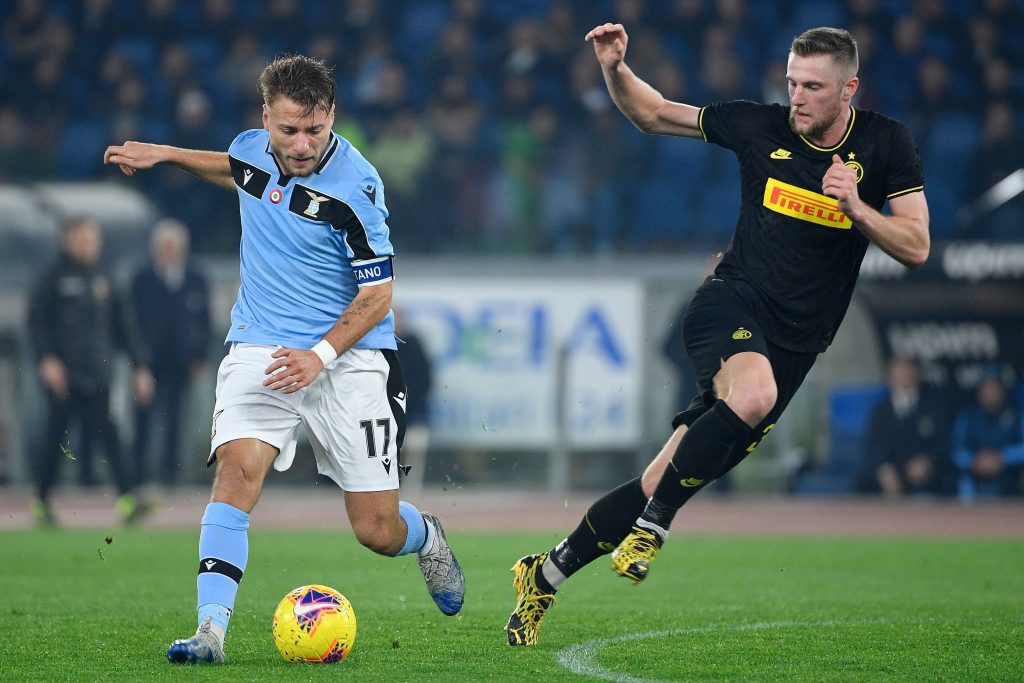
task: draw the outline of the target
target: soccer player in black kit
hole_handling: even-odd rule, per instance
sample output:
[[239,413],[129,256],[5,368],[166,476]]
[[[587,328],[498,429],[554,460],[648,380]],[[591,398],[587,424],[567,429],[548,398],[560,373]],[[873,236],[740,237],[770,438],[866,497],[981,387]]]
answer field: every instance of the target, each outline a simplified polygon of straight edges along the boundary
[[[603,24],[588,33],[614,103],[642,132],[702,139],[734,151],[739,161],[742,181],[741,212],[733,238],[716,269],[696,292],[683,321],[683,341],[697,373],[698,395],[673,421],[673,434],[641,476],[622,485],[591,505],[577,529],[550,551],[521,558],[513,567],[517,603],[506,627],[509,645],[535,645],[541,622],[562,582],[585,565],[611,551],[613,570],[635,583],[644,579],[678,509],[705,486],[730,470],[754,449],[775,424],[819,354],[828,347],[847,309],[869,241],[909,268],[922,266],[929,252],[928,217],[920,160],[907,129],[895,120],[850,106],[859,83],[856,41],[848,31],[831,28],[809,29],[792,42],[787,69],[790,107],[741,101],[723,102],[701,108],[666,100],[624,64],[628,36],[621,24]],[[879,213],[888,199],[891,216]]]

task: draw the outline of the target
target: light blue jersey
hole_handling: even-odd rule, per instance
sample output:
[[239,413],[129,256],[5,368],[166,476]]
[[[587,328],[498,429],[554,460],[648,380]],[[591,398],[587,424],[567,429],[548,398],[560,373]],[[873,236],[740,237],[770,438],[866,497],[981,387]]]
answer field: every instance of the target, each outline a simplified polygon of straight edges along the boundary
[[[393,248],[390,242],[382,182],[373,166],[347,141],[333,133],[327,151],[312,174],[304,178],[283,175],[269,147],[269,133],[265,130],[251,130],[241,133],[229,146],[228,155],[239,199],[242,230],[240,253],[241,287],[231,313],[231,325],[226,341],[264,344],[303,349],[311,348],[328,332],[362,287],[391,281]],[[355,348],[396,349],[392,311],[355,344]]]

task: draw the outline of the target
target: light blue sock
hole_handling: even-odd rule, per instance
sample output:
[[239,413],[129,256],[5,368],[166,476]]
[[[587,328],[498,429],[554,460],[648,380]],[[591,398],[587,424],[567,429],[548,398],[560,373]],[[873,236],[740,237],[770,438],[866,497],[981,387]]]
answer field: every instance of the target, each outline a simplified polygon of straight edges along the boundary
[[198,602],[198,620],[200,625],[208,618],[226,632],[233,608],[238,586],[247,565],[249,514],[226,503],[214,502],[208,505],[202,520],[199,544],[200,564],[197,580]]
[[416,507],[410,503],[403,501],[399,501],[399,513],[402,518],[406,522],[408,530],[404,546],[395,556],[403,555],[420,550],[424,544],[427,534],[426,523],[422,515]]

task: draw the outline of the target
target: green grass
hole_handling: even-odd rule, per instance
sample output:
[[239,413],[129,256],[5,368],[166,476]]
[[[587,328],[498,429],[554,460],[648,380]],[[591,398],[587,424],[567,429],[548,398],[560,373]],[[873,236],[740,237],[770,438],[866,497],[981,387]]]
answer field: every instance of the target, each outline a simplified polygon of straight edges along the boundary
[[[217,667],[171,667],[163,655],[169,641],[194,631],[196,532],[117,531],[108,545],[105,531],[41,531],[0,533],[0,678],[4,680],[334,680],[525,680],[585,680],[580,671],[612,680],[1022,680],[1024,670],[1024,543],[1009,541],[672,537],[644,585],[633,587],[612,574],[604,557],[568,582],[545,624],[539,647],[513,649],[504,644],[503,628],[511,603],[509,566],[522,554],[548,547],[557,536],[449,534],[467,574],[467,601],[461,617],[446,618],[434,609],[412,558],[380,558],[359,547],[350,535],[334,533],[252,532],[249,567],[242,585],[227,645],[228,664]],[[338,665],[289,665],[280,658],[270,637],[270,621],[276,603],[289,589],[304,583],[326,583],[346,593],[357,611],[359,630],[353,654]]]

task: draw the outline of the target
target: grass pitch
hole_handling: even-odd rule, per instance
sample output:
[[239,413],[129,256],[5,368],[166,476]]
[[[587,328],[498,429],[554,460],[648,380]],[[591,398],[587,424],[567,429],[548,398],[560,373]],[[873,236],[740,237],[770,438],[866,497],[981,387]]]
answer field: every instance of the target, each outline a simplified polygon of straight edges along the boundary
[[[555,535],[448,534],[467,575],[467,599],[461,617],[446,618],[435,609],[412,558],[381,558],[359,547],[349,533],[251,532],[249,562],[227,642],[227,664],[213,667],[172,667],[164,656],[169,641],[193,633],[198,532],[141,531],[36,531],[0,533],[0,680],[332,680],[427,681],[528,680],[537,681],[604,680],[1022,680],[1024,669],[1024,541],[756,538],[673,536],[642,585],[634,587],[612,573],[606,557],[583,570],[564,587],[546,621],[537,648],[509,648],[502,630],[512,604],[510,565],[522,554],[545,549],[560,539]],[[305,583],[326,583],[348,595],[358,616],[358,634],[354,650],[343,663],[332,665],[293,665],[281,660],[272,641],[270,623],[275,604],[290,589]]]

